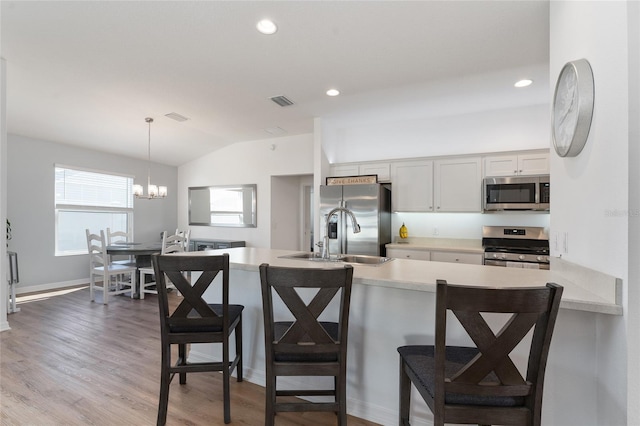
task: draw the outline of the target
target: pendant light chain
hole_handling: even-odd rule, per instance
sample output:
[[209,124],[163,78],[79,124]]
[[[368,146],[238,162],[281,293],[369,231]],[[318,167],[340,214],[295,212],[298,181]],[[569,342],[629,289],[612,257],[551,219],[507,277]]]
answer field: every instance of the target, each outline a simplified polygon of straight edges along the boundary
[[151,168],[151,124],[154,120],[150,116],[144,119],[148,124],[148,156],[147,179],[147,195],[144,195],[144,190],[142,185],[133,185],[133,193],[136,198],[146,199],[165,198],[168,192],[166,186],[160,186],[152,185],[150,176]]

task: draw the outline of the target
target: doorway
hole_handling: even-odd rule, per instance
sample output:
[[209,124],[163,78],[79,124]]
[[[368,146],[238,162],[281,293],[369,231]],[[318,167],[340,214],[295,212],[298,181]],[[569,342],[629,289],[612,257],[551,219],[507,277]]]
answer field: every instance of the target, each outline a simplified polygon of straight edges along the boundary
[[295,175],[291,176],[271,176],[271,230],[270,234],[271,248],[276,249],[310,251],[314,244],[313,229],[313,175]]

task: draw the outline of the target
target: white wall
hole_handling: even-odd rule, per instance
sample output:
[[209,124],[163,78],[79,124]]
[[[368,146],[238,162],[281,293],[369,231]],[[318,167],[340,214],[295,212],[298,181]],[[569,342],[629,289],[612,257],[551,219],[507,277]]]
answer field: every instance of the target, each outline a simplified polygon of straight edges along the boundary
[[[148,162],[56,143],[32,139],[10,134],[8,138],[8,217],[12,222],[13,237],[9,245],[10,250],[17,252],[19,257],[20,281],[18,292],[36,291],[88,282],[88,255],[65,256],[55,257],[54,163],[136,176],[136,182],[146,180]],[[161,200],[134,200],[134,239],[141,241],[158,241],[163,230],[175,230],[177,222],[176,199],[177,171],[175,167],[153,164],[151,172],[152,180],[168,185],[169,197]]]
[[[236,143],[211,153],[179,167],[178,172],[178,218],[179,228],[191,228],[191,238],[226,239],[245,240],[248,246],[261,247],[271,247],[271,230],[272,218],[271,213],[272,195],[271,176],[278,177],[304,175],[313,173],[313,136],[309,134],[271,139]],[[196,186],[225,185],[230,184],[257,184],[257,228],[238,228],[195,226],[188,226],[188,187]]]
[[[629,271],[627,291],[627,342],[628,346],[627,373],[628,381],[627,394],[628,418],[629,424],[640,424],[640,406],[637,402],[637,395],[640,395],[640,363],[636,362],[640,353],[640,309],[637,308],[640,304],[640,248],[640,187],[640,133],[640,77],[640,34],[640,2],[630,2],[628,19],[629,35],[629,117],[629,212],[636,212],[629,219],[629,248],[628,257]],[[635,307],[629,310],[629,306]]]
[[[627,386],[627,362],[637,364],[636,355],[628,359],[627,332],[624,328],[637,329],[637,324],[626,324],[630,309],[639,309],[627,298],[627,288],[639,284],[628,280],[628,260],[629,238],[638,239],[637,235],[629,236],[629,94],[628,58],[638,56],[637,39],[633,48],[628,43],[628,2],[551,2],[550,57],[550,73],[555,79],[564,64],[571,60],[586,58],[592,65],[595,82],[595,109],[590,134],[585,148],[578,157],[563,159],[553,154],[551,160],[552,191],[551,204],[551,234],[568,234],[568,252],[562,255],[567,260],[623,279],[623,317],[597,316],[597,343],[589,352],[596,357],[593,368],[596,373],[597,405],[595,424],[611,425],[640,424],[640,418],[628,416],[627,408],[637,404],[637,392],[630,392]],[[637,340],[637,333],[633,332],[634,336],[630,340]],[[637,167],[637,161],[631,161],[633,167]],[[555,249],[552,254],[561,254]],[[554,94],[551,86],[550,97]],[[633,21],[637,25],[637,15]]]
[[[523,69],[508,70],[484,75],[471,75],[464,78],[431,82],[427,85],[401,88],[364,95],[359,99],[358,108],[323,118],[323,147],[330,162],[336,163],[493,152],[548,148],[550,140],[548,121],[548,70],[545,65]],[[534,79],[534,85],[521,89],[514,88],[513,83],[524,76]]]
[[482,239],[482,226],[534,226],[548,228],[550,215],[546,213],[526,213],[522,212],[485,214],[479,213],[408,213],[392,213],[392,236],[395,240],[399,233],[400,226],[404,223],[408,229],[410,237],[456,238],[463,239]]

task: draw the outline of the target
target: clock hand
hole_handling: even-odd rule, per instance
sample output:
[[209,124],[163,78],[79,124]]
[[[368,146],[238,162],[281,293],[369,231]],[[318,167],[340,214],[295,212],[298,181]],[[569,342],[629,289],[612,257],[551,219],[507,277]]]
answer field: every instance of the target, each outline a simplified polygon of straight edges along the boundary
[[568,107],[563,111],[562,116],[558,124],[560,126],[562,125],[567,118],[569,114],[573,108],[575,104],[575,98],[576,100],[575,92],[575,90],[572,94],[571,101]]

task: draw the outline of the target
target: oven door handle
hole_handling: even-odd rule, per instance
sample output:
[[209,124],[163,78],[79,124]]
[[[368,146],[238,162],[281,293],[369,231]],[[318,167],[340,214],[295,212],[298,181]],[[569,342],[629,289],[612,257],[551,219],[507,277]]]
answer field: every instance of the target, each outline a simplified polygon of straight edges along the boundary
[[485,259],[484,261],[484,265],[496,266],[505,267],[507,266],[506,261],[501,260]]

